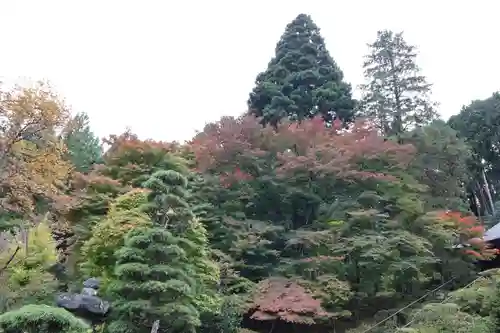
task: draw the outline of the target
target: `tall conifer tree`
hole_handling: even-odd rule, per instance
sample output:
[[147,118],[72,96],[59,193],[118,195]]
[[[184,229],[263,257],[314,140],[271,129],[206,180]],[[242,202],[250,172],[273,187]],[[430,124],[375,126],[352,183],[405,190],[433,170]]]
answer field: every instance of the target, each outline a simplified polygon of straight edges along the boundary
[[68,130],[63,135],[63,139],[68,149],[68,158],[74,165],[79,172],[87,172],[94,164],[102,162],[102,155],[103,153],[100,141],[90,128],[88,115],[85,113],[80,113],[75,116],[71,122]]
[[328,123],[337,118],[348,123],[353,119],[354,114],[355,102],[352,97],[351,86],[343,81],[343,73],[327,51],[324,40],[320,34],[320,30],[308,15],[300,14],[288,25],[276,47],[275,56],[269,64],[267,70],[257,75],[256,86],[250,94],[248,102],[250,113],[258,117],[262,117],[262,123],[276,125],[281,119],[286,118],[299,121],[305,119],[312,118],[320,113]]
[[196,295],[194,267],[188,262],[189,257],[185,249],[190,247],[182,239],[174,236],[169,232],[160,227],[144,227],[131,230],[125,240],[125,246],[116,252],[117,261],[115,269],[116,279],[110,283],[110,294],[114,298],[112,319],[107,330],[112,333],[124,332],[135,333],[146,333],[151,331],[151,327],[155,320],[159,320],[163,332],[194,333],[200,324],[198,312],[194,304]]
[[187,178],[180,173],[173,170],[158,170],[142,185],[151,191],[148,196],[149,202],[147,209],[156,225],[170,231],[175,236],[180,238],[185,243],[190,245],[185,249],[189,263],[193,265],[197,280],[195,301],[197,308],[203,311],[211,311],[219,305],[219,300],[216,294],[216,286],[219,281],[219,267],[211,260],[206,229],[198,220],[192,212],[188,201],[189,193],[187,189]]
[[435,104],[430,100],[431,86],[425,76],[421,75],[420,70],[416,63],[417,52],[416,47],[408,44],[404,39],[402,33],[394,33],[388,30],[377,31],[377,38],[375,42],[369,45],[370,51],[366,57],[363,67],[367,83],[360,86],[363,96],[360,106],[360,114],[372,119],[383,133],[387,135],[397,135],[413,128],[427,124],[438,118]]

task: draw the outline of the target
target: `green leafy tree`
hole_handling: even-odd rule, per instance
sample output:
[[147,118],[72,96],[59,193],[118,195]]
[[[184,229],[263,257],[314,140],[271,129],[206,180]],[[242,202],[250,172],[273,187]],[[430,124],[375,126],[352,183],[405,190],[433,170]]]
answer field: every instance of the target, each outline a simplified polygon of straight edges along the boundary
[[377,40],[369,45],[370,51],[363,64],[364,74],[368,83],[361,85],[363,96],[360,106],[360,114],[373,120],[383,133],[389,135],[397,135],[414,127],[427,124],[438,117],[434,103],[430,101],[429,95],[431,90],[431,84],[427,83],[426,77],[420,74],[416,61],[416,47],[408,44],[404,39],[402,33],[396,33],[386,30],[377,32]]
[[494,290],[494,294],[492,302],[492,308],[491,315],[495,326],[495,330],[494,332],[496,333],[500,332],[500,282],[496,281],[495,287]]
[[450,301],[460,306],[460,310],[464,312],[485,317],[491,315],[499,315],[500,301],[498,287],[500,283],[500,271],[497,269],[492,269],[482,273],[483,276],[479,278],[471,285],[454,291],[450,294]]
[[266,71],[257,75],[256,86],[251,93],[248,103],[251,114],[261,118],[264,124],[269,123],[275,126],[282,118],[289,118],[293,120],[301,120],[320,115],[328,122],[337,119],[347,122],[353,121],[355,102],[352,97],[351,86],[343,81],[343,73],[327,51],[324,41],[320,34],[320,30],[308,15],[300,14],[289,24],[277,45],[275,57],[270,62]]
[[[122,186],[120,182],[109,177],[104,176],[100,170],[93,170],[87,174],[77,173],[74,178],[72,184],[72,192],[76,194],[75,197],[77,204],[72,207],[64,217],[69,226],[62,235],[67,238],[60,242],[65,246],[61,247],[61,251],[68,254],[66,261],[66,265],[74,280],[81,273],[80,264],[87,259],[82,256],[82,247],[88,240],[94,236],[92,232],[94,228],[106,218],[111,206],[115,203],[115,199],[119,196],[128,192],[129,188]],[[70,232],[65,232],[68,228]]]
[[411,166],[411,172],[420,184],[426,185],[428,189],[422,197],[426,203],[428,209],[447,209],[463,211],[467,211],[466,198],[466,186],[470,179],[470,173],[468,169],[468,162],[471,155],[470,149],[463,139],[457,137],[457,132],[441,120],[437,120],[426,126],[417,128],[409,132],[403,133],[400,138],[402,142],[412,144],[416,149],[416,154]]
[[235,217],[242,214],[241,202],[237,202],[238,198],[234,192],[228,191],[223,191],[218,178],[211,176],[192,173],[190,177],[188,184],[190,195],[188,199],[194,214],[205,227],[207,229],[209,241],[213,248],[227,253],[232,243],[235,238],[232,230],[226,223],[228,218],[232,216]]
[[123,246],[124,238],[131,229],[144,226],[151,226],[152,224],[147,214],[143,213],[140,209],[146,202],[146,194],[144,190],[133,190],[117,198],[111,206],[106,218],[96,224],[92,230],[92,235],[83,245],[81,251],[81,255],[83,259],[82,265],[82,271],[88,276],[102,277],[105,282],[112,277],[116,260],[114,254],[119,248]]
[[201,316],[202,321],[202,325],[199,330],[206,333],[218,333],[222,332],[227,333],[236,333],[240,332],[241,323],[243,318],[243,305],[240,298],[233,295],[225,298],[221,306],[221,310],[216,313],[207,313]]
[[498,142],[500,142],[500,92],[496,92],[490,97],[483,100],[475,100],[468,105],[463,107],[459,114],[450,117],[449,122],[450,126],[456,130],[462,138],[464,138],[473,150],[475,163],[480,163],[483,159],[486,163],[487,169],[494,173],[500,174],[500,152]]
[[0,327],[3,333],[58,333],[62,332],[75,333],[85,333],[91,328],[81,320],[77,318],[64,309],[45,305],[27,305],[19,309],[4,313],[0,317]]
[[89,119],[88,115],[85,113],[78,113],[72,120],[69,125],[68,130],[63,134],[63,138],[68,150],[69,158],[76,168],[77,171],[84,172],[88,172],[94,164],[98,164],[102,162],[102,155],[103,153],[100,141],[90,128]]
[[[396,299],[408,293],[417,294],[426,288],[424,284],[431,275],[434,265],[440,260],[432,254],[432,243],[427,239],[404,228],[404,222],[377,209],[366,209],[351,212],[339,236],[342,240],[333,247],[347,259],[348,264],[344,268],[347,279],[354,290],[365,294],[372,299],[380,292],[390,293]],[[405,209],[395,202],[399,206],[398,209]]]
[[[58,254],[56,247],[56,243],[52,237],[48,222],[44,220],[34,227],[32,227],[27,231],[21,232],[14,237],[8,237],[4,236],[8,245],[7,249],[0,254],[0,266],[5,267],[7,262],[12,259],[13,264],[7,266],[0,275],[0,296],[2,299],[1,310],[9,310],[29,303],[48,304],[53,303],[53,298],[57,288],[57,282],[52,275],[48,272],[48,268],[57,262]],[[23,241],[18,241],[21,237]]]
[[[325,126],[321,118],[303,120],[300,124],[282,120],[276,131],[270,126],[263,128],[254,117],[228,118],[209,125],[195,139],[192,146],[200,170],[219,177],[221,187],[212,187],[231,202],[229,192],[238,198],[244,216],[230,220],[231,246],[227,251],[235,261],[240,274],[256,283],[270,276],[287,276],[307,287],[316,299],[321,299],[323,308],[337,317],[349,315],[349,311],[357,316],[372,315],[374,310],[389,306],[395,308],[422,295],[431,287],[459,274],[454,268],[467,266],[459,252],[450,250],[456,240],[457,228],[444,228],[438,219],[426,214],[427,187],[416,178],[422,174],[413,170],[423,166],[426,155],[431,162],[430,166],[451,167],[437,159],[449,148],[449,156],[455,156],[453,145],[461,143],[451,140],[452,134],[437,126],[411,141],[423,150],[431,148],[419,161],[415,146],[396,140],[389,140],[367,123],[359,121],[348,131]],[[450,142],[440,146],[442,139],[450,134]],[[440,143],[428,142],[431,137]]]
[[461,311],[458,305],[451,303],[432,303],[424,305],[422,309],[416,310],[413,316],[411,316],[412,323],[410,328],[397,330],[397,332],[420,333],[450,333],[454,332],[467,333],[494,333],[493,326],[490,319],[486,317],[475,316]]
[[155,320],[160,320],[161,331],[194,333],[200,324],[198,311],[194,304],[196,280],[195,269],[189,262],[189,258],[186,249],[190,251],[191,243],[174,236],[169,232],[159,227],[152,228],[138,228],[131,231],[126,237],[124,247],[117,251],[116,256],[115,280],[111,284],[109,290],[113,298],[113,317],[108,327],[110,333],[126,332],[135,333],[149,333]]
[[500,188],[500,153],[499,149],[500,133],[499,127],[500,123],[500,93],[496,92],[489,98],[482,100],[475,100],[467,106],[463,107],[460,113],[449,118],[449,125],[456,130],[461,138],[465,139],[472,151],[471,157],[469,161],[469,168],[473,178],[468,185],[471,199],[471,204],[478,215],[484,216],[488,213],[495,216],[491,216],[494,224],[500,220],[498,213],[495,209],[498,201],[497,194]]
[[[239,270],[240,264],[234,259],[233,255],[239,256],[241,249],[233,246],[240,239],[248,238],[248,223],[241,220],[245,218],[242,209],[241,197],[238,192],[223,188],[217,177],[207,175],[191,174],[188,186],[190,192],[189,201],[194,214],[207,231],[207,236],[210,247],[211,256],[219,267],[220,275],[219,292],[224,295],[228,295],[245,298],[249,291],[253,290],[253,283],[241,275]],[[203,315],[203,321],[212,321],[214,314],[221,321],[220,313]],[[211,329],[213,323],[209,323]]]

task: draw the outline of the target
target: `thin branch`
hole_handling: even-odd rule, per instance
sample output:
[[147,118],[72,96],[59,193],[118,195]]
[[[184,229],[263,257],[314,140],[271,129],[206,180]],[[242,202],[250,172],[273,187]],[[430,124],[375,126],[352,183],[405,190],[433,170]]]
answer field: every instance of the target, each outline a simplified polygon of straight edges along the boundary
[[18,244],[14,252],[6,263],[0,270],[0,275],[6,270],[17,254],[20,249],[20,247]]

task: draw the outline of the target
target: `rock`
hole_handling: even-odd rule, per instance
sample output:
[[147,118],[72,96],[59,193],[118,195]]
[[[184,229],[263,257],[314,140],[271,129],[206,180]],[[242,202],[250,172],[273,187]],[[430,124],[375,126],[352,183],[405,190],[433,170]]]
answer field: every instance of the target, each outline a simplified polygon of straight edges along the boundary
[[100,285],[100,281],[96,278],[89,278],[83,282],[83,286],[86,288],[99,289]]
[[71,312],[77,312],[81,313],[90,312],[90,314],[103,316],[107,314],[110,308],[109,302],[103,300],[99,297],[79,294],[63,293],[56,298],[56,302],[57,306],[64,308]]

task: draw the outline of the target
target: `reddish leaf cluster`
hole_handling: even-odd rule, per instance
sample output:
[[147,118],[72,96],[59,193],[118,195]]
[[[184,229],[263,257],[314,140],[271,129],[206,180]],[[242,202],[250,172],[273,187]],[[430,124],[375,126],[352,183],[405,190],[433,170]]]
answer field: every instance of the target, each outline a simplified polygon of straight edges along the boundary
[[239,118],[229,117],[223,117],[220,121],[206,125],[203,131],[197,134],[191,142],[190,146],[196,157],[198,170],[203,171],[213,171],[229,165],[233,168],[247,156],[252,155],[257,156],[264,155],[273,143],[268,142],[272,134],[273,130],[270,128],[263,128],[254,117],[243,117]]
[[446,221],[450,221],[454,223],[458,231],[463,235],[473,238],[482,237],[485,231],[483,226],[479,224],[479,222],[476,217],[472,216],[464,216],[459,212],[454,212],[449,211],[438,214],[440,219]]
[[382,178],[387,180],[391,175],[364,170],[360,164],[367,161],[382,161],[390,166],[389,169],[406,167],[413,157],[414,148],[410,145],[400,145],[379,135],[375,129],[360,121],[347,130],[340,130],[334,127],[327,128],[320,118],[305,120],[301,123],[283,122],[275,129],[271,127],[262,127],[256,118],[249,116],[238,118],[226,117],[215,123],[207,125],[203,132],[199,133],[190,144],[196,157],[199,169],[203,172],[208,171],[218,173],[222,171],[234,170],[237,166],[244,166],[254,164],[256,160],[265,161],[262,165],[283,175],[303,170],[314,173],[319,176],[328,175],[348,179]]
[[500,254],[500,250],[492,248],[486,248],[480,251],[481,252],[472,249],[468,249],[464,250],[464,253],[477,259],[482,260],[490,258],[492,256]]
[[259,285],[252,305],[250,311],[252,319],[261,321],[272,320],[279,320],[290,323],[315,324],[315,318],[330,316],[321,306],[321,302],[313,298],[304,288],[289,280],[278,278],[272,278],[262,281]]
[[180,146],[177,142],[170,143],[151,140],[141,140],[134,134],[129,131],[127,131],[120,135],[112,135],[107,138],[103,139],[103,143],[110,146],[106,153],[105,157],[111,160],[118,159],[125,160],[125,156],[130,156],[132,160],[134,156],[144,154],[151,154],[155,151],[174,152],[180,150]]
[[115,193],[125,192],[129,190],[128,188],[123,188],[118,180],[107,177],[100,174],[100,167],[88,174],[76,173],[73,178],[71,186],[74,193],[85,192],[94,192],[98,193],[105,192],[111,192]]
[[476,217],[472,216],[464,216],[459,212],[446,211],[438,214],[438,218],[443,221],[452,223],[463,241],[469,244],[472,248],[465,249],[464,253],[477,259],[487,259],[494,255],[498,254],[499,250],[489,247],[482,238],[485,231],[484,227],[480,224]]
[[[102,173],[115,179],[120,179],[124,185],[139,185],[132,183],[140,177],[150,174],[158,167],[165,167],[164,163],[166,162],[168,156],[188,154],[177,142],[170,143],[148,140],[141,140],[135,135],[129,132],[126,132],[119,136],[113,135],[103,141],[110,146],[104,157],[106,168]],[[184,164],[184,159],[181,167],[188,168]]]
[[227,172],[222,172],[220,176],[219,175],[219,179],[222,185],[223,186],[227,188],[236,183],[243,181],[247,181],[253,179],[254,177],[248,173],[241,170],[242,169],[236,168],[236,169],[233,173]]

